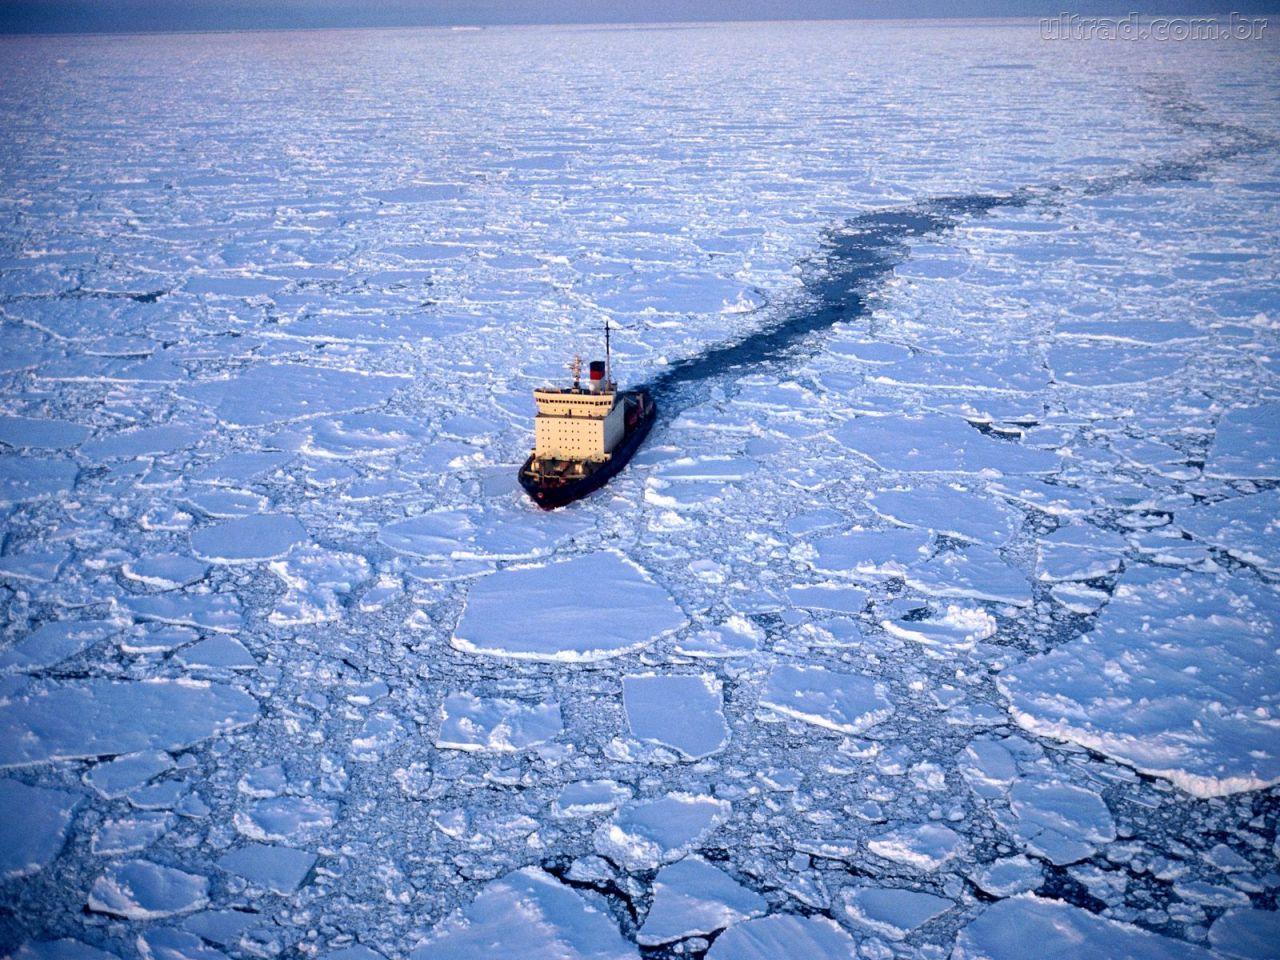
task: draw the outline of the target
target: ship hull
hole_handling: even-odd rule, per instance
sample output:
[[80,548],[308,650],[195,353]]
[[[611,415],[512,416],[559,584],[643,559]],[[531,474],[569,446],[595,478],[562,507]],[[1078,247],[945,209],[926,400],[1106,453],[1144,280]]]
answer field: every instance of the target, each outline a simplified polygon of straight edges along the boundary
[[543,509],[552,510],[582,498],[600,488],[623,469],[646,438],[656,419],[657,409],[647,391],[632,391],[644,399],[644,411],[627,430],[619,444],[612,450],[610,458],[586,475],[569,479],[548,479],[540,477],[532,471],[532,455],[525,461],[519,472],[519,480],[522,487],[534,502]]

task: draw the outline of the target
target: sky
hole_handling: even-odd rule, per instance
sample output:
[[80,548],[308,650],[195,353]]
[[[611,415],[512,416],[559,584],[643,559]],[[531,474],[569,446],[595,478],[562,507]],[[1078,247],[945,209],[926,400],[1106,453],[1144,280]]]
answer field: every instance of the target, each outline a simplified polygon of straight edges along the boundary
[[1103,0],[861,0],[599,0],[0,0],[0,33],[97,32],[411,26],[416,25],[474,25],[528,23],[605,23],[736,20],[1052,16],[1064,11],[1088,15],[1124,16],[1134,7],[1151,14],[1201,14],[1234,10],[1255,14],[1280,12],[1280,0],[1159,0],[1110,2]]

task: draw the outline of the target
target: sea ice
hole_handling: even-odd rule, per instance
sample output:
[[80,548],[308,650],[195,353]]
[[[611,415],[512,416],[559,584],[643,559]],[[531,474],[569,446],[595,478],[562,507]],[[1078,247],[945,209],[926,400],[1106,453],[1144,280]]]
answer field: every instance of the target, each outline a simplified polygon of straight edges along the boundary
[[191,534],[191,544],[197,555],[209,561],[221,563],[241,563],[273,560],[283,555],[296,544],[304,542],[307,538],[306,531],[294,517],[282,514],[257,514],[228,520],[194,530]]
[[175,750],[254,722],[259,715],[255,698],[234,687],[186,680],[113,681],[97,679],[56,685],[0,702],[0,767],[24,766],[54,759],[86,758],[160,748]]
[[867,576],[902,576],[908,567],[918,563],[926,557],[933,539],[929,532],[910,528],[894,528],[885,530],[862,530],[821,538],[813,544],[816,555],[812,565],[821,572],[851,574]]
[[973,649],[977,642],[988,639],[997,632],[997,623],[994,617],[982,609],[949,605],[944,613],[931,615],[925,618],[886,620],[881,621],[881,626],[891,635],[929,646],[958,651],[968,651]]
[[849,960],[857,954],[857,945],[848,933],[827,917],[782,913],[736,923],[718,937],[706,955],[707,960],[780,960],[784,958],[803,958],[807,960]]
[[207,944],[196,934],[171,927],[149,928],[139,935],[136,942],[141,960],[227,960],[226,955]]
[[767,902],[759,895],[743,886],[719,869],[700,857],[691,856],[660,869],[654,880],[652,906],[636,938],[641,945],[652,946],[697,935],[709,934],[743,920],[762,915],[767,909]]
[[1280,488],[1244,496],[1238,496],[1209,505],[1196,506],[1175,512],[1175,523],[1202,541],[1217,547],[1244,563],[1252,564],[1271,574],[1280,574]]
[[1019,855],[994,861],[976,868],[969,874],[970,878],[978,888],[992,897],[1003,898],[1035,890],[1044,882],[1043,868],[1023,855]]
[[210,380],[184,387],[183,393],[213,409],[221,422],[237,427],[258,426],[316,416],[357,410],[382,403],[409,380],[401,375],[361,372],[291,363],[260,363],[239,374],[224,380]]
[[126,817],[104,821],[94,832],[91,847],[93,854],[100,856],[118,856],[141,851],[164,835],[173,825],[173,814],[166,812],[150,812],[144,811]]
[[1060,466],[1058,457],[1049,452],[987,437],[959,418],[938,414],[917,415],[863,416],[850,421],[832,432],[843,445],[883,469],[904,472],[973,474],[988,472],[998,474],[1042,474],[1055,472]]
[[441,722],[435,745],[439,748],[472,751],[518,752],[553,739],[563,732],[560,704],[553,702],[529,703],[503,698],[482,698],[464,692],[448,695],[441,708]]
[[1280,666],[1273,652],[1278,600],[1271,590],[1205,575],[1175,574],[1155,568],[1135,568],[1128,572],[1091,633],[1009,668],[996,680],[1019,724],[1034,733],[1085,745],[1152,775],[1165,777],[1194,796],[1205,797],[1263,788],[1280,781],[1280,764],[1268,715],[1275,707],[1280,689]]
[[589,662],[602,660],[639,648],[683,626],[687,620],[670,596],[634,563],[611,551],[603,551],[544,566],[506,568],[481,579],[470,588],[465,609],[452,637],[453,646],[465,652],[527,660]]
[[0,878],[10,880],[37,872],[53,860],[62,849],[74,812],[82,797],[77,793],[29,785],[11,779],[0,779]]
[[942,551],[904,573],[907,584],[928,595],[941,597],[970,598],[1020,606],[1029,606],[1031,602],[1031,584],[1026,575],[1009,563],[995,549],[974,544],[961,551]]
[[655,800],[636,800],[624,804],[609,822],[602,825],[595,833],[595,850],[630,870],[652,869],[680,858],[692,849],[712,830],[727,818],[730,812],[730,803],[709,796],[680,793],[673,793]]
[[1215,436],[1207,457],[1205,472],[1207,476],[1227,478],[1270,479],[1280,478],[1280,403],[1273,402],[1253,407],[1231,410],[1219,420]]
[[760,700],[760,704],[782,715],[846,734],[858,733],[888,718],[893,713],[891,703],[871,677],[832,671],[816,666],[778,665],[772,671]]
[[940,824],[927,823],[898,827],[880,834],[868,842],[868,847],[875,855],[924,872],[934,872],[963,852],[966,846],[965,841],[954,830]]
[[1229,957],[1245,960],[1274,960],[1280,940],[1280,912],[1257,909],[1232,909],[1221,915],[1209,928],[1209,942],[1215,950]]
[[953,960],[1024,960],[1028,953],[1028,946],[1034,944],[1034,954],[1046,960],[1071,960],[1082,957],[1104,957],[1128,960],[1213,960],[1209,951],[1185,942],[1159,936],[1142,929],[1098,916],[1061,901],[1048,900],[1025,894],[991,905],[959,933],[952,956]]
[[1099,795],[1081,786],[1057,780],[1025,776],[1012,784],[1009,801],[1013,817],[1010,830],[1025,843],[1029,851],[1056,865],[1065,865],[1091,856],[1100,845],[1113,841],[1117,837],[1110,812]]
[[203,579],[209,568],[207,563],[179,554],[154,554],[129,561],[122,565],[121,571],[125,577],[155,589],[168,590],[189,585]]
[[133,789],[174,768],[175,762],[169,754],[159,749],[122,755],[114,759],[96,764],[84,774],[83,780],[104,798],[113,799],[124,795]]
[[78,469],[72,461],[63,459],[31,457],[16,455],[0,455],[0,502],[23,502],[66,493],[72,489],[76,481]]
[[110,866],[94,883],[89,895],[88,906],[90,910],[132,920],[150,920],[186,913],[203,908],[209,901],[208,878],[144,860],[132,860]]
[[841,899],[847,915],[856,923],[892,940],[901,940],[914,930],[952,908],[953,901],[927,893],[900,888],[852,887],[842,892]]
[[728,740],[728,731],[722,709],[722,697],[719,685],[712,676],[700,675],[647,675],[623,677],[623,697],[630,732],[635,738],[671,747],[687,759],[700,759],[719,751]]
[[120,960],[117,955],[90,946],[80,941],[68,938],[54,941],[30,941],[17,948],[12,954],[12,960]]
[[76,446],[88,436],[89,428],[83,425],[63,420],[10,416],[0,416],[0,443],[19,449],[26,448],[57,450]]
[[254,885],[282,895],[292,894],[304,881],[317,859],[316,855],[302,850],[262,843],[249,843],[223,854],[217,861],[217,865],[224,870],[244,878]]
[[233,822],[238,832],[252,840],[268,842],[277,841],[307,842],[317,839],[332,827],[337,817],[337,806],[336,802],[301,796],[278,796],[259,800],[234,815]]
[[436,925],[426,939],[410,952],[410,960],[489,960],[496,957],[518,957],[524,960],[639,960],[635,946],[623,939],[614,921],[599,906],[589,903],[571,889],[537,867],[527,867],[487,883],[472,902]]
[[0,673],[19,671],[31,672],[52,666],[119,632],[120,623],[108,620],[62,620],[48,622],[39,626],[12,646],[0,652]]
[[925,528],[951,537],[998,547],[1009,539],[1021,525],[1023,516],[1002,503],[971,494],[961,488],[942,486],[934,487],[918,486],[907,489],[880,490],[872,494],[869,501],[878,514],[891,521],[910,526]]

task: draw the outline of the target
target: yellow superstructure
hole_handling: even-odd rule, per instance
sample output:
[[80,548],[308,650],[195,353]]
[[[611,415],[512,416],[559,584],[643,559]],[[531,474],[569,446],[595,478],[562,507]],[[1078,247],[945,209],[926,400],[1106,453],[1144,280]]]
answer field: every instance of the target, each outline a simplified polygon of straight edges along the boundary
[[625,429],[623,405],[617,403],[617,395],[612,383],[598,392],[575,387],[562,389],[546,388],[533,391],[536,405],[534,458],[538,460],[600,461],[608,459],[610,453],[623,436]]

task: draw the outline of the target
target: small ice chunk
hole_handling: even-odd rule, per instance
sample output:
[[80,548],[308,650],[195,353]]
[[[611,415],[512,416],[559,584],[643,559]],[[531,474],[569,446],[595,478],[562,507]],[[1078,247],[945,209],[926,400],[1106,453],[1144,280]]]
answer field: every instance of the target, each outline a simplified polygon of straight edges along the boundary
[[661,869],[654,880],[652,906],[636,938],[641,945],[652,946],[697,935],[707,934],[726,928],[737,922],[764,914],[769,906],[763,897],[743,886],[719,869],[700,857],[691,856]]
[[566,784],[552,804],[552,815],[561,818],[571,818],[588,817],[610,812],[632,796],[631,791],[613,780],[602,779],[578,781]]
[[1056,865],[1066,865],[1088,857],[1102,844],[1112,842],[1116,837],[1114,824],[1108,809],[1098,794],[1081,786],[1052,779],[1021,779],[1012,785],[1009,800],[1014,819],[1011,829],[1027,846],[1030,851]]
[[189,667],[223,670],[238,670],[253,669],[257,667],[257,662],[250,652],[237,640],[228,636],[213,636],[182,649],[176,656],[177,660]]
[[1209,940],[1214,949],[1227,956],[1241,960],[1273,960],[1277,956],[1280,943],[1280,912],[1257,909],[1232,909],[1215,920],[1209,931]]
[[921,619],[902,619],[881,621],[881,626],[891,635],[928,646],[960,651],[972,650],[977,642],[988,639],[996,633],[997,623],[994,617],[981,608],[967,608],[949,604],[945,613]]
[[728,740],[728,731],[723,713],[721,689],[713,677],[705,675],[647,675],[623,677],[623,696],[629,728],[633,737],[671,747],[687,759],[700,759],[719,751]]
[[171,592],[153,595],[124,597],[120,602],[139,622],[157,622],[180,626],[186,626],[221,632],[237,632],[243,625],[240,603],[235,596],[223,594]]
[[0,767],[24,766],[56,759],[86,758],[154,749],[176,750],[256,721],[259,711],[256,699],[235,687],[185,680],[116,681],[97,679],[51,686],[31,694],[14,697],[0,703]]
[[895,528],[884,530],[862,530],[821,538],[813,544],[815,552],[814,566],[819,572],[865,576],[900,576],[910,567],[922,561],[927,555],[933,540],[932,534],[927,531],[910,528]]
[[160,750],[151,750],[125,755],[97,764],[84,774],[83,780],[105,799],[113,799],[123,796],[131,790],[174,768],[176,764],[169,754]]
[[191,533],[191,544],[197,555],[212,562],[225,563],[241,563],[273,560],[285,554],[293,546],[308,539],[305,530],[294,517],[282,514],[256,514],[223,521],[213,525],[199,528]]
[[637,565],[612,551],[602,551],[547,565],[504,568],[477,581],[470,589],[463,614],[451,639],[454,647],[469,653],[529,660],[576,662],[599,661],[640,648],[683,626],[687,620],[670,596]]
[[635,946],[624,939],[610,915],[537,867],[527,867],[487,883],[472,902],[436,925],[426,939],[410,952],[410,960],[492,960],[499,957],[527,960],[640,960]]
[[865,608],[869,595],[867,591],[853,586],[820,584],[790,587],[786,590],[787,598],[794,606],[811,610],[850,614],[857,614]]
[[944,551],[935,555],[927,562],[919,564],[905,573],[906,583],[929,596],[953,598],[970,598],[1020,606],[1029,606],[1031,602],[1031,583],[1025,574],[1010,564],[996,551],[988,547],[974,545],[962,551]]
[[901,940],[914,930],[954,907],[953,901],[927,893],[902,888],[852,887],[842,892],[841,898],[846,914],[856,923],[892,940]]
[[208,945],[198,936],[193,933],[171,927],[150,928],[139,935],[136,942],[141,960],[227,960],[226,955]]
[[1044,882],[1044,875],[1041,866],[1022,855],[1002,859],[977,867],[969,875],[974,884],[985,893],[993,897],[1003,898],[1035,890]]
[[188,556],[177,554],[156,554],[126,562],[120,570],[125,577],[155,589],[168,590],[192,584],[204,578],[209,569],[208,564]]
[[743,617],[735,616],[714,629],[700,631],[693,635],[676,641],[673,646],[677,653],[685,656],[708,659],[728,659],[746,656],[755,652],[764,636],[764,631]]
[[871,677],[842,673],[815,666],[778,665],[772,671],[760,700],[760,704],[782,715],[846,734],[858,733],[888,718],[893,713],[890,701]]
[[208,878],[144,860],[132,860],[110,866],[94,883],[89,894],[88,906],[90,910],[132,920],[151,920],[194,911],[208,905]]
[[244,878],[253,884],[282,895],[292,894],[304,881],[317,859],[315,855],[302,850],[260,843],[250,843],[226,853],[218,859],[217,865],[226,871]]
[[557,702],[532,703],[500,698],[480,698],[466,692],[448,695],[442,705],[440,730],[435,745],[440,748],[473,751],[517,752],[547,742],[564,732],[560,706]]
[[1098,916],[1061,901],[1043,899],[1025,894],[992,905],[960,931],[951,960],[1025,960],[1031,944],[1035,955],[1043,957],[1104,957],[1128,960],[1213,960],[1209,951],[1186,942],[1163,937],[1140,928]]
[[117,856],[141,851],[164,835],[173,824],[173,815],[167,812],[141,812],[126,817],[104,821],[95,831],[91,845],[92,852],[99,856]]
[[65,620],[48,622],[38,627],[9,648],[0,652],[0,673],[20,671],[29,672],[52,666],[119,632],[121,624],[108,620]]
[[325,953],[320,956],[319,960],[388,960],[384,955],[367,946],[357,943],[347,947]]
[[268,619],[277,626],[294,626],[319,623],[337,619],[344,614],[343,602],[356,586],[371,577],[371,566],[365,558],[356,554],[328,550],[312,544],[294,546],[284,559],[270,563],[270,570],[283,581],[288,589]]
[[0,779],[0,878],[10,880],[38,872],[53,860],[62,850],[74,811],[82,798],[78,793],[29,785],[11,779]]
[[857,945],[849,933],[827,917],[782,913],[741,922],[732,926],[717,938],[706,955],[706,960],[778,960],[794,958],[806,960],[848,960],[857,955]]
[[948,827],[938,824],[926,823],[895,828],[879,835],[868,842],[868,848],[877,856],[926,872],[934,872],[963,852],[966,846],[962,837]]
[[710,796],[681,793],[672,793],[655,800],[642,800],[627,802],[610,821],[598,829],[595,835],[595,850],[630,870],[654,869],[662,864],[679,859],[696,846],[709,833],[729,816],[730,803]]
[[237,811],[232,819],[236,829],[244,836],[256,841],[282,841],[305,842],[317,839],[332,827],[337,817],[337,806],[335,802],[296,796],[280,796],[260,800],[245,810]]

